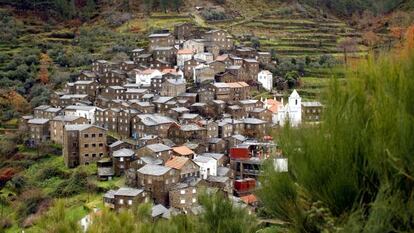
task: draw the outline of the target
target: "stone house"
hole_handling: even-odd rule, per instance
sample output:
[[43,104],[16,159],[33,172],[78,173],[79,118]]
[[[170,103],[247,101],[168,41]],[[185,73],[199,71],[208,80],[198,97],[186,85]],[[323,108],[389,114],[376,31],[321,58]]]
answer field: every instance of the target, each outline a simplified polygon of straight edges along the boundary
[[253,59],[244,59],[243,63],[243,67],[246,73],[246,80],[257,80],[258,75],[260,70],[259,66],[259,62],[257,60]]
[[141,99],[141,97],[145,94],[149,93],[149,91],[148,89],[140,88],[128,88],[124,91],[122,99],[127,100]]
[[[123,208],[129,208],[134,205],[139,205],[137,204],[145,203],[149,201],[148,193],[143,190],[145,189],[139,189],[127,187],[122,187],[116,191],[112,193],[114,198],[114,208],[117,212],[118,211]],[[110,198],[110,195],[106,196]]]
[[123,99],[123,98],[126,88],[125,88],[121,86],[108,86],[104,88],[101,93],[101,96],[109,100],[119,99]]
[[158,144],[150,144],[138,149],[136,155],[140,158],[146,156],[150,156],[157,159],[161,159],[163,162],[164,163],[172,157],[172,152],[170,147],[165,145],[161,143],[156,143]]
[[75,79],[78,81],[96,81],[98,77],[95,72],[86,70],[82,71],[81,71],[80,75]]
[[323,110],[323,105],[319,102],[316,101],[312,102],[301,102],[302,120],[304,122],[316,122],[321,121],[321,118]]
[[251,118],[255,118],[260,119],[267,122],[272,122],[273,114],[270,110],[262,108],[255,108],[249,112],[249,117]]
[[145,190],[151,193],[152,198],[154,199],[155,203],[160,204],[167,206],[169,205],[169,192],[174,185],[179,182],[179,178],[180,174],[176,169],[164,166],[148,164],[137,170],[137,184]]
[[124,71],[116,69],[111,69],[111,70],[100,77],[100,81],[99,83],[104,86],[121,86],[127,83],[127,73]]
[[182,49],[177,51],[177,66],[181,68],[183,68],[185,62],[192,59],[194,51],[190,49]]
[[226,141],[220,138],[210,138],[208,141],[208,151],[212,153],[225,153],[227,149],[227,145]]
[[119,115],[121,111],[119,108],[109,108],[107,109],[98,109],[95,113],[95,124],[106,129],[113,132],[117,132],[118,128]]
[[271,56],[270,52],[257,52],[256,59],[260,64],[270,64],[272,59]]
[[143,137],[147,135],[157,135],[162,138],[165,138],[171,125],[175,123],[175,121],[169,117],[164,116],[157,114],[138,114],[137,116],[133,117],[132,121],[132,137],[136,139]]
[[136,68],[136,63],[135,65],[134,61],[123,61],[120,63],[120,67],[119,69],[123,71],[128,72]]
[[153,52],[153,55],[154,59],[159,60],[165,61],[171,64],[175,64],[177,61],[177,50],[176,48],[172,46],[167,46],[169,47],[155,47],[152,52]]
[[200,176],[200,167],[194,162],[190,158],[181,156],[174,156],[168,160],[165,164],[165,166],[177,169],[180,175],[180,181],[181,181],[190,177],[197,178]]
[[175,42],[175,40],[174,36],[170,33],[156,33],[148,36],[149,40],[149,50],[152,51],[156,48],[159,47],[169,47],[174,46]]
[[50,137],[49,126],[49,119],[41,118],[33,118],[29,120],[28,119],[27,124],[29,132],[29,145],[32,146],[36,146],[44,142],[48,141]]
[[130,167],[131,162],[135,160],[135,152],[131,149],[125,148],[124,148],[117,150],[113,151],[112,155],[113,167],[116,176],[120,176],[125,173],[125,171],[129,169]]
[[188,141],[198,140],[202,140],[206,138],[206,129],[197,125],[198,124],[189,124],[183,125],[173,124],[168,131],[168,136],[174,142],[178,144],[182,144]]
[[193,68],[194,69],[194,73],[193,78],[194,83],[199,84],[206,82],[210,82],[214,81],[215,74],[215,70],[209,66],[208,65],[200,64],[200,65]]
[[130,108],[137,110],[139,113],[143,113],[147,114],[155,113],[155,105],[150,102],[142,102],[138,100],[131,100],[129,101],[130,105]]
[[200,66],[198,65],[205,64],[206,62],[206,61],[198,59],[193,58],[184,62],[184,75],[187,80],[189,79],[193,79],[194,73],[194,68]]
[[204,53],[205,51],[205,41],[202,39],[189,39],[183,43],[183,49],[189,49],[195,53]]
[[199,181],[199,179],[188,179],[188,180],[176,184],[176,185],[172,186],[170,191],[169,194],[169,203],[171,207],[176,208],[185,212],[185,213],[190,212],[192,208],[198,206],[198,189],[197,185]]
[[122,137],[128,138],[131,137],[132,119],[134,116],[138,114],[138,111],[134,109],[124,109],[120,111],[118,115],[118,123],[117,130],[118,134]]
[[106,129],[93,125],[84,124],[80,125],[66,125],[65,128],[63,140],[63,154],[66,167],[72,168],[80,165],[86,165],[91,163],[96,162],[106,156],[107,156],[107,146]]
[[162,84],[161,91],[161,95],[164,96],[169,96],[174,97],[178,96],[178,95],[186,92],[186,83],[185,79],[166,79]]
[[231,36],[226,31],[219,29],[217,30],[212,30],[205,33],[205,39],[211,43],[219,47],[220,50],[228,51],[232,50],[234,46],[234,42]]
[[50,127],[49,132],[50,130],[50,138],[52,142],[63,145],[63,140],[64,126],[70,124],[87,124],[88,122],[86,118],[77,116],[55,116],[49,123]]
[[184,40],[191,38],[195,35],[193,34],[195,25],[194,24],[189,22],[187,22],[183,23],[174,25],[174,34],[175,38],[181,41]]
[[97,60],[92,63],[92,71],[99,74],[104,74],[108,72],[109,72],[109,70],[116,68],[116,64],[115,63],[104,60]]
[[268,122],[255,118],[244,118],[243,121],[245,125],[245,130],[243,134],[244,135],[256,138],[260,138],[266,135],[266,128],[268,124]]

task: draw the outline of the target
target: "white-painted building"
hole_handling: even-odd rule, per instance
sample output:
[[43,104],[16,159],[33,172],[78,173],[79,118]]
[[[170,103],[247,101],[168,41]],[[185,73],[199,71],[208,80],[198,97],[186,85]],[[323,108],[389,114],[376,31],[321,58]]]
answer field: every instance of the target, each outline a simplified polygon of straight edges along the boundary
[[200,155],[201,156],[197,156],[193,161],[200,167],[200,174],[202,179],[207,179],[208,176],[216,176],[217,174],[217,162],[214,158]]
[[272,117],[272,124],[278,124],[282,126],[289,120],[290,124],[293,126],[297,126],[301,123],[302,119],[302,109],[301,98],[296,90],[294,90],[289,97],[288,102],[285,106],[283,99],[283,97],[280,102],[275,99],[269,99],[261,100],[263,103],[263,108],[268,110],[272,112],[273,116]]
[[162,72],[156,69],[148,69],[142,70],[136,69],[134,70],[136,77],[136,84],[142,85],[143,86],[148,87],[151,85],[151,81],[153,78],[162,76]]
[[301,123],[302,117],[301,102],[301,98],[296,90],[294,90],[291,94],[288,99],[288,103],[284,106],[283,99],[279,106],[278,113],[277,112],[278,118],[278,122],[282,127],[288,120],[292,126],[297,126]]
[[83,117],[87,119],[91,125],[95,123],[95,113],[98,108],[99,107],[93,106],[75,105],[71,105],[64,108],[64,115],[69,116],[74,116]]
[[178,50],[177,55],[177,66],[181,68],[185,67],[184,66],[184,62],[185,62],[192,59],[193,54],[194,54],[193,50],[189,49],[180,49],[182,50]]
[[258,83],[259,81],[262,85],[265,90],[270,91],[273,89],[273,75],[270,71],[266,70],[262,70],[258,75]]

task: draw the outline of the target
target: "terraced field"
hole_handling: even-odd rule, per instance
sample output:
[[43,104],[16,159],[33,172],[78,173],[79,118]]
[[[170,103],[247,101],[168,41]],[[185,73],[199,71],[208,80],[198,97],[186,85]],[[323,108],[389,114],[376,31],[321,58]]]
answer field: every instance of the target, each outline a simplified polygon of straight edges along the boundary
[[[229,26],[229,30],[236,36],[241,38],[245,35],[250,35],[258,37],[261,45],[261,50],[269,50],[274,49],[280,56],[291,57],[318,56],[324,54],[329,54],[335,56],[342,56],[342,50],[338,47],[338,43],[341,39],[349,37],[360,41],[361,35],[345,23],[339,20],[331,18],[309,18],[303,17],[299,14],[283,15],[274,12],[272,13],[267,13],[245,22]],[[366,48],[358,44],[357,49],[353,55],[360,56],[366,52]]]

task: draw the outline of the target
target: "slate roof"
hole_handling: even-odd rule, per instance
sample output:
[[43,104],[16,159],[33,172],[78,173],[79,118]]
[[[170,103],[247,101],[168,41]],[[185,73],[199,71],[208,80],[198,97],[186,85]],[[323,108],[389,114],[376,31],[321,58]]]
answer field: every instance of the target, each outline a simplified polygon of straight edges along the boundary
[[138,170],[139,173],[148,175],[159,176],[163,175],[170,171],[172,169],[169,167],[158,165],[148,164],[139,169]]
[[168,209],[162,205],[160,204],[153,206],[151,210],[151,216],[154,218],[162,215],[167,212],[168,212]]
[[28,123],[31,124],[45,124],[49,122],[49,119],[39,118],[35,118],[28,120]]
[[114,197],[115,192],[116,194],[116,190],[110,190],[106,192],[103,197],[106,198],[108,198],[113,199]]
[[149,149],[156,153],[169,150],[171,149],[170,147],[160,143],[156,143],[158,144],[152,144],[145,146]]
[[134,156],[135,152],[133,150],[126,148],[122,148],[122,149],[114,151],[112,155],[114,157],[130,157]]
[[139,195],[140,194],[145,190],[141,189],[138,189],[127,187],[121,187],[121,188],[117,190],[114,194],[114,196],[130,196],[134,197]]
[[201,156],[197,156],[196,159],[195,157],[193,161],[197,163],[207,163],[211,161],[215,161],[215,159],[213,159],[213,158],[200,155]]

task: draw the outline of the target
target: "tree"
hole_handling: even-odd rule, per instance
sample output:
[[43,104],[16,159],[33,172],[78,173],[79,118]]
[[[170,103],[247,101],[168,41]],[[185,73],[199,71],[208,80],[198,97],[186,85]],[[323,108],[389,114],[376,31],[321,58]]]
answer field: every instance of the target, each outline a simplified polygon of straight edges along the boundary
[[355,52],[357,49],[357,43],[355,39],[348,37],[339,41],[338,46],[338,48],[342,50],[344,55],[344,59],[345,65],[348,65],[348,54],[351,52]]
[[414,91],[414,54],[409,50],[407,56],[392,56],[369,60],[355,72],[348,74],[347,85],[342,85],[334,79],[323,101],[325,105],[322,124],[315,126],[296,129],[285,127],[278,142],[284,154],[289,160],[289,173],[277,173],[271,164],[267,164],[259,196],[263,202],[264,210],[268,216],[279,218],[287,222],[287,232],[334,232],[339,230],[343,232],[410,232],[414,224],[409,220],[414,218],[412,198],[414,183],[414,159],[411,152],[414,148],[414,101],[411,96]]
[[200,218],[201,226],[200,232],[224,232],[241,233],[245,233],[254,232],[256,227],[256,221],[254,216],[248,214],[246,209],[239,207],[234,206],[232,202],[221,194],[217,194],[213,195],[202,194],[199,198],[199,203],[203,206],[204,210]]
[[48,70],[51,63],[51,59],[48,55],[47,53],[42,53],[40,56],[40,67],[38,77],[41,83],[43,84],[47,84],[49,81],[49,72]]

